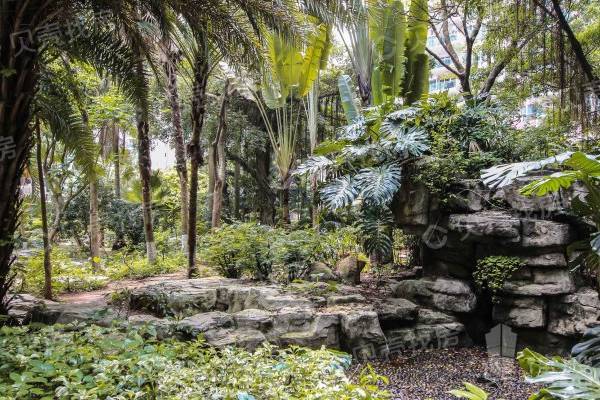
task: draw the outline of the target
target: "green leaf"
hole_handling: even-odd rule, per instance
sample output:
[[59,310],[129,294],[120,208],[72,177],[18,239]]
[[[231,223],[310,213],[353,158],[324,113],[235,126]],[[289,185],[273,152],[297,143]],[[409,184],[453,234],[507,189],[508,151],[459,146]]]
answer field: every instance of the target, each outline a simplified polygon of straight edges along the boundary
[[362,114],[361,113],[358,101],[355,96],[353,90],[350,76],[346,75],[341,75],[338,80],[338,86],[341,100],[348,124],[352,124],[356,122]]

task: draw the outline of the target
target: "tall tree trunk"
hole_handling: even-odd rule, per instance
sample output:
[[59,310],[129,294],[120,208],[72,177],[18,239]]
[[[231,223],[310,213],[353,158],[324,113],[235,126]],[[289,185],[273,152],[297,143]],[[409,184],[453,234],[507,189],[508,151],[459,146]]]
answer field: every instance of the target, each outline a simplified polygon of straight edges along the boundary
[[177,61],[173,55],[169,55],[169,59],[165,64],[165,70],[167,78],[167,88],[171,111],[172,121],[174,128],[174,138],[176,165],[179,181],[181,201],[181,225],[182,233],[181,242],[182,250],[187,253],[189,223],[189,200],[188,177],[186,155],[184,137],[181,118],[181,110],[178,90],[176,65]]
[[229,81],[226,80],[219,113],[219,121],[217,133],[215,140],[213,144],[215,159],[215,170],[214,176],[215,180],[213,198],[212,223],[213,228],[220,226],[221,213],[223,204],[223,193],[226,176],[226,163],[225,146],[227,131],[227,123],[226,114],[228,101]]
[[52,300],[52,276],[51,253],[51,246],[49,238],[47,210],[46,203],[46,192],[45,177],[42,159],[42,144],[39,119],[36,119],[36,129],[37,139],[36,154],[40,196],[40,203],[42,222],[42,232],[44,248],[44,285],[43,294],[45,299]]
[[112,142],[113,148],[113,157],[114,179],[114,189],[116,199],[121,199],[120,163],[120,132],[118,126],[114,123],[112,124],[113,138]]
[[100,265],[100,233],[99,214],[98,207],[99,209],[98,190],[98,180],[95,176],[90,178],[89,191],[89,226],[90,250],[93,270],[98,272]]
[[[196,245],[197,233],[196,229],[197,221],[198,183],[198,171],[203,162],[203,158],[200,140],[206,111],[206,89],[209,72],[209,65],[207,57],[207,49],[201,50],[195,62],[194,69],[194,87],[192,101],[192,137],[188,149],[188,153],[191,159],[191,175],[190,180],[188,246],[188,277],[191,278],[196,272]],[[205,40],[199,40],[201,46],[205,45]]]
[[240,164],[236,159],[234,166],[234,206],[233,204],[234,217],[237,221],[241,219],[240,206],[240,185],[241,171]]
[[[136,108],[136,117],[138,140],[138,164],[140,175],[142,190],[142,205],[147,257],[150,263],[156,262],[156,247],[154,239],[152,213],[151,182],[151,158],[150,154],[149,119],[147,105],[145,101],[143,104],[138,104]],[[139,58],[136,72],[140,77],[145,75],[145,71],[142,56],[138,54]]]
[[11,73],[0,73],[0,188],[0,261],[0,315],[7,315],[10,299],[6,296],[14,278],[11,268],[15,259],[13,255],[14,244],[14,234],[17,227],[21,202],[20,197],[20,180],[28,159],[33,137],[30,125],[31,117],[31,104],[39,75],[37,68],[37,49],[30,34],[55,14],[49,8],[53,2],[49,1],[34,0],[30,1],[3,1],[0,16],[0,66]]
[[271,147],[268,143],[263,150],[257,150],[255,155],[256,169],[256,178],[257,182],[263,182],[265,185],[259,185],[257,196],[259,199],[258,209],[260,214],[260,220],[262,224],[269,225],[273,225],[275,217],[275,208],[274,204],[277,197],[276,193],[272,193],[271,197],[265,189],[268,185],[270,177],[271,159]]
[[281,215],[283,225],[290,225],[290,209],[289,205],[290,199],[290,185],[287,180],[282,183],[282,187],[280,192],[281,210],[282,214]]
[[215,176],[216,166],[215,167],[216,159],[216,154],[215,146],[211,144],[208,148],[207,153],[207,166],[208,184],[206,200],[206,222],[212,225],[212,217],[214,201]]

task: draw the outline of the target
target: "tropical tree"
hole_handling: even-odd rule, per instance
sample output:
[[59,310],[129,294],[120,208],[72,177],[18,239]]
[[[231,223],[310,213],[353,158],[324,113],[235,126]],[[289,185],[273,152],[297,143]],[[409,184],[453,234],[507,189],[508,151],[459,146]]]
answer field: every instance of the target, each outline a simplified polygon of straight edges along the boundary
[[428,10],[428,0],[412,0],[407,13],[404,8],[404,2],[400,0],[370,1],[356,0],[354,5],[357,11],[355,17],[344,21],[338,28],[342,33],[342,38],[350,56],[357,79],[360,98],[363,106],[385,104],[403,96],[407,105],[419,99],[421,95],[428,91],[428,81],[429,62],[425,50],[427,38]]
[[[21,202],[19,198],[19,184],[33,140],[31,121],[33,114],[32,103],[40,78],[41,54],[51,48],[60,48],[68,53],[73,59],[90,61],[103,72],[116,78],[129,96],[142,98],[138,77],[131,72],[134,58],[129,48],[115,37],[115,33],[106,22],[106,16],[114,2],[94,2],[93,6],[87,1],[70,1],[58,0],[17,2],[7,0],[1,2],[0,25],[1,40],[0,55],[2,93],[0,95],[0,140],[3,149],[0,164],[0,183],[4,189],[0,195],[0,279],[0,314],[6,313],[8,300],[6,294],[12,282],[11,267],[13,263],[14,233],[16,228]],[[118,2],[121,7],[128,2]]]
[[355,208],[358,212],[364,247],[366,251],[380,259],[390,253],[392,246],[391,225],[393,220],[389,205],[401,186],[402,178],[402,166],[416,157],[422,156],[428,149],[428,138],[426,132],[418,128],[407,129],[403,124],[406,114],[402,108],[384,112],[382,107],[373,107],[361,110],[359,100],[353,95],[350,78],[342,75],[339,80],[340,91],[349,124],[341,129],[339,140],[325,144],[314,151],[317,155],[310,158],[295,170],[295,175],[315,174],[319,173],[326,177],[326,182],[320,193],[320,198],[328,209]]
[[[263,73],[263,81],[260,87],[260,96],[257,90],[251,91],[265,123],[274,155],[280,183],[281,219],[283,224],[289,224],[290,220],[289,212],[289,192],[291,181],[291,174],[296,155],[296,149],[303,104],[308,115],[316,113],[313,99],[312,105],[305,106],[306,97],[315,89],[314,85],[318,77],[319,70],[325,66],[331,44],[331,38],[330,27],[323,23],[314,26],[302,49],[295,45],[278,33],[271,33],[267,38],[270,65],[268,70]],[[272,124],[268,109],[275,113],[276,124]]]

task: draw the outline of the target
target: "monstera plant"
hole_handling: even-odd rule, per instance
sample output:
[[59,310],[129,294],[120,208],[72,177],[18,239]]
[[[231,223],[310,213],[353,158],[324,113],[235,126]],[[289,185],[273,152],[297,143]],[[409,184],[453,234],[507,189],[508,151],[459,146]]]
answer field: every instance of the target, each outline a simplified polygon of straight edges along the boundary
[[353,207],[358,210],[358,223],[362,233],[364,249],[369,253],[381,257],[388,255],[392,247],[391,227],[393,220],[389,205],[400,187],[402,178],[402,167],[410,160],[423,155],[428,149],[428,139],[425,131],[413,128],[407,129],[403,123],[404,115],[397,109],[387,112],[381,107],[373,107],[361,109],[352,89],[349,76],[341,76],[338,83],[341,97],[348,124],[339,131],[339,140],[323,143],[317,147],[314,155],[296,169],[295,175],[319,174],[325,183],[320,192],[321,200],[329,210]]

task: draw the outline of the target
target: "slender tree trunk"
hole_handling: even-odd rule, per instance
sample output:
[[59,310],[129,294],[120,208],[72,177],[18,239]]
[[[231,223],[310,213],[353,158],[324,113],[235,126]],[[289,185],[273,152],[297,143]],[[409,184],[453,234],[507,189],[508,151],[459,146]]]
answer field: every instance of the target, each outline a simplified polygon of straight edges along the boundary
[[52,276],[51,253],[51,246],[49,238],[47,210],[46,203],[46,189],[42,156],[41,143],[42,145],[39,118],[36,121],[36,129],[37,139],[36,154],[40,196],[40,204],[42,223],[42,232],[44,248],[44,288],[43,290],[44,298],[50,300],[52,299]]
[[226,176],[226,165],[225,146],[227,131],[227,123],[226,114],[228,102],[229,81],[226,80],[219,114],[219,123],[216,137],[213,144],[215,159],[215,171],[214,175],[215,179],[213,199],[212,222],[212,227],[215,228],[220,226],[221,213],[223,204],[223,194]]
[[8,313],[10,299],[7,295],[14,278],[11,268],[15,259],[12,253],[15,245],[14,236],[17,227],[21,203],[20,194],[20,180],[28,159],[33,139],[30,123],[31,119],[31,104],[39,75],[37,67],[37,49],[29,34],[54,14],[49,8],[51,1],[31,0],[33,1],[3,1],[0,16],[0,64],[8,73],[0,74],[0,247],[0,316]]
[[[156,247],[154,239],[152,212],[151,183],[151,167],[150,144],[148,114],[147,104],[137,104],[136,116],[138,140],[138,164],[142,188],[142,203],[144,227],[147,256],[149,262],[153,264],[156,260]],[[145,70],[141,55],[139,55],[139,59],[137,67],[137,72],[138,76],[144,76]]]
[[207,166],[208,184],[206,200],[206,207],[207,211],[205,216],[206,222],[212,225],[212,218],[214,202],[215,177],[216,165],[215,167],[216,159],[216,152],[215,147],[212,143],[208,146],[207,155]]
[[264,189],[269,186],[269,180],[271,164],[271,147],[268,143],[263,150],[257,150],[255,155],[256,169],[256,174],[257,182],[261,182],[264,184],[259,186],[257,196],[259,199],[258,209],[260,214],[260,220],[262,224],[269,225],[273,225],[275,218],[275,201],[277,197],[276,191],[271,194]]
[[[194,87],[192,101],[192,137],[188,149],[188,153],[191,159],[191,168],[189,206],[188,252],[188,277],[191,278],[196,272],[196,248],[197,230],[196,232],[197,218],[198,188],[198,171],[203,162],[202,150],[200,140],[202,132],[206,110],[206,89],[209,72],[209,66],[206,54],[206,49],[195,59],[194,72]],[[201,45],[205,44],[203,40],[198,40]]]
[[97,177],[91,177],[89,187],[90,196],[89,201],[89,220],[90,250],[93,270],[98,272],[100,265],[99,261],[100,259],[100,250],[101,246],[100,241],[100,233],[99,214],[98,210],[99,206],[98,195],[98,182]]
[[281,205],[282,214],[281,216],[283,225],[290,225],[290,209],[289,205],[290,199],[290,186],[286,179],[282,184],[282,188],[280,193]]
[[234,169],[234,203],[233,207],[234,211],[234,216],[236,220],[241,220],[240,207],[240,184],[241,170],[239,162],[235,160]]
[[113,139],[112,143],[113,147],[113,157],[114,179],[114,189],[116,199],[121,199],[120,163],[120,141],[119,128],[114,122],[112,126],[113,134]]
[[188,177],[186,155],[184,137],[181,118],[181,110],[178,90],[176,64],[178,62],[172,56],[165,64],[165,70],[167,78],[167,88],[172,117],[172,121],[174,128],[174,138],[176,165],[179,180],[181,200],[181,225],[182,233],[181,242],[182,250],[187,253],[189,223],[189,200]]

